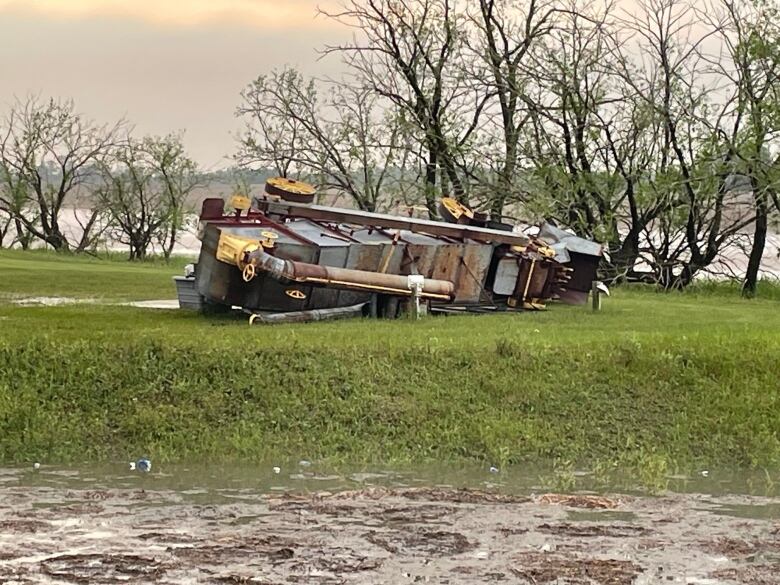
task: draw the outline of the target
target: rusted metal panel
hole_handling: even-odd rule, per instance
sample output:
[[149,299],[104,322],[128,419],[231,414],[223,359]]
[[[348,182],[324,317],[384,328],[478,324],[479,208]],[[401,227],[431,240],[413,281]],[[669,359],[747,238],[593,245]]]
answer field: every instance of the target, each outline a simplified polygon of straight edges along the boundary
[[461,260],[463,252],[463,244],[448,244],[437,247],[437,252],[430,275],[426,275],[427,277],[442,280],[448,280],[452,282],[457,282],[461,266]]
[[489,293],[485,292],[484,287],[493,254],[492,247],[481,244],[465,244],[460,255],[460,268],[455,285],[456,291],[455,302],[466,303],[477,303],[490,300]]
[[416,273],[430,278],[433,273],[435,261],[440,243],[435,245],[411,244],[405,244],[405,261],[408,266],[403,273],[410,274]]

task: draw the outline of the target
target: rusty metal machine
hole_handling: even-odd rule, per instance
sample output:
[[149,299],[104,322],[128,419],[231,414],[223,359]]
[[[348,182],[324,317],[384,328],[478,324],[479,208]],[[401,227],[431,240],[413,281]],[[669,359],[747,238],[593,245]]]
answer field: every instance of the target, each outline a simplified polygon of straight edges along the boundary
[[310,185],[289,179],[269,179],[264,194],[250,201],[248,197],[234,197],[227,213],[223,199],[206,199],[201,207],[199,236],[202,243],[198,264],[187,278],[178,278],[180,305],[208,309],[239,307],[252,315],[252,321],[306,320],[355,315],[396,317],[406,308],[445,312],[540,310],[553,300],[574,303],[585,303],[602,254],[601,246],[545,223],[534,236],[517,231],[511,225],[491,223],[484,214],[474,212],[453,199],[442,199],[440,210],[445,222],[316,205],[312,202],[316,193]]

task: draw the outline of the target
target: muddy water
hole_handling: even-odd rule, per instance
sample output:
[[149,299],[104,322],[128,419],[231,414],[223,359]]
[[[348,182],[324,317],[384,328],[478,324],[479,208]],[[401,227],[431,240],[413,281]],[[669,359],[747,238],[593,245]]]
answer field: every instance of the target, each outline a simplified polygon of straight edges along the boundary
[[82,469],[49,468],[0,470],[0,583],[528,583],[629,584],[633,583],[780,584],[780,501],[768,476],[709,472],[703,476],[669,478],[669,486],[678,490],[649,496],[620,481],[604,492],[584,491],[597,483],[587,474],[575,474],[574,490],[565,495],[551,491],[551,478],[524,468],[491,473],[480,468],[334,472],[295,462],[283,465],[279,474],[270,466],[220,467],[156,466],[150,474],[133,474],[123,466]]

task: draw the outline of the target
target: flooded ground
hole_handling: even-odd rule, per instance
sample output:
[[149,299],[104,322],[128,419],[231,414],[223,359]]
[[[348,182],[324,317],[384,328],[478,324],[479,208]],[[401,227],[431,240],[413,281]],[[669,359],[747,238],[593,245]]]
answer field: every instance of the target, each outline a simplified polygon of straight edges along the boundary
[[780,584],[780,501],[767,481],[755,495],[733,494],[758,489],[748,478],[707,473],[706,477],[672,478],[670,486],[688,488],[690,493],[664,492],[656,497],[628,491],[557,493],[548,491],[538,477],[518,470],[495,473],[475,469],[453,472],[445,484],[436,469],[423,472],[326,473],[305,462],[275,471],[270,467],[227,469],[175,467],[134,475],[121,467],[83,470],[53,469],[0,471],[0,583],[355,583],[562,583],[618,585],[635,583],[744,584]]

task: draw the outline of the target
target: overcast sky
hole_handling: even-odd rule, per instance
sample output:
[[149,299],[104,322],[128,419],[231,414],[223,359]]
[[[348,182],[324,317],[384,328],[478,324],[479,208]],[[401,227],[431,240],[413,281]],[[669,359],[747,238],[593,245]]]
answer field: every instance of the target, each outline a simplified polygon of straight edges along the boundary
[[337,60],[318,61],[317,49],[349,33],[316,13],[317,6],[324,6],[321,0],[87,0],[0,0],[0,101],[5,110],[14,99],[32,93],[47,97],[73,98],[80,112],[102,122],[111,122],[123,116],[134,123],[139,134],[186,130],[185,141],[192,155],[207,169],[227,167],[225,157],[235,150],[232,135],[240,126],[234,115],[241,89],[258,75],[285,65],[297,66],[306,73],[337,75],[341,68]]

